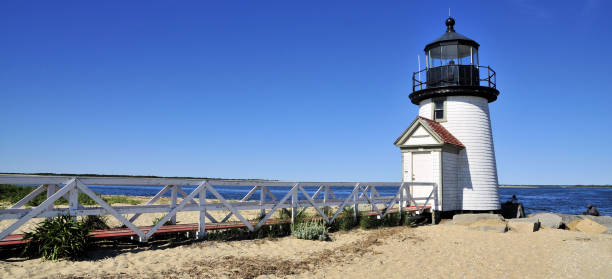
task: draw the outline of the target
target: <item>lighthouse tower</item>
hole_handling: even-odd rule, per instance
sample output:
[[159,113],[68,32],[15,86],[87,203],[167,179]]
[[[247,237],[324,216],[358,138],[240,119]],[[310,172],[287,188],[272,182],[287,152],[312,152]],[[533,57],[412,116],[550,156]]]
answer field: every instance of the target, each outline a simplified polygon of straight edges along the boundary
[[[425,46],[425,68],[413,74],[413,91],[409,96],[412,103],[419,106],[418,116],[400,137],[395,142],[402,152],[403,181],[424,182],[433,182],[437,188],[434,210],[441,211],[472,210],[477,211],[499,210],[500,206],[498,190],[498,181],[489,110],[489,103],[497,99],[499,92],[496,88],[496,74],[489,66],[479,66],[479,43],[456,32],[454,28],[455,20],[449,17],[446,21],[446,32],[437,39]],[[413,195],[424,195],[432,190],[419,190],[415,187]]]

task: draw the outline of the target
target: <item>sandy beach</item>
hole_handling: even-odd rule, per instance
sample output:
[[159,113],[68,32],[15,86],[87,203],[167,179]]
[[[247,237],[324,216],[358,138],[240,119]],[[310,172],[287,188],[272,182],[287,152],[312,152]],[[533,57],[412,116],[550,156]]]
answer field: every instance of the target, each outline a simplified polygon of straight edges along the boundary
[[533,233],[472,231],[463,226],[447,225],[437,225],[414,228],[404,227],[384,228],[366,231],[358,229],[348,232],[331,233],[332,240],[327,242],[302,240],[291,237],[275,239],[249,240],[226,242],[204,241],[173,247],[134,247],[127,249],[102,249],[90,252],[88,259],[80,261],[51,261],[15,259],[0,260],[0,278],[72,278],[79,277],[112,278],[272,278],[280,277],[299,278],[360,278],[365,276],[379,278],[561,278],[606,278],[612,274],[612,235],[595,234],[549,229],[544,229]]

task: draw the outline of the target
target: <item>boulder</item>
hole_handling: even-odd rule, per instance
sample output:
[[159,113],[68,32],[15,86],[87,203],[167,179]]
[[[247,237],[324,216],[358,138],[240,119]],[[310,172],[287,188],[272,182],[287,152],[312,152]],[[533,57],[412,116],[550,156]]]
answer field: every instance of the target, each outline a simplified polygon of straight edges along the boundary
[[519,232],[534,232],[540,229],[540,223],[537,219],[531,218],[521,218],[519,219],[513,219],[509,220],[507,225],[509,229],[509,230]]
[[468,229],[472,230],[485,231],[491,231],[498,232],[502,233],[507,231],[508,229],[506,222],[499,219],[482,219],[468,225]]
[[557,229],[561,228],[563,223],[562,221],[562,217],[559,215],[551,213],[546,212],[542,213],[538,213],[530,215],[528,217],[538,219],[542,227]]
[[[595,222],[590,219],[585,219],[583,220],[577,220],[569,224],[573,226],[574,226],[577,231],[588,233],[599,234],[606,232],[608,229],[608,227],[599,224]],[[575,224],[573,223],[576,222]]]
[[499,214],[489,214],[486,213],[482,214],[458,214],[453,216],[452,224],[457,225],[464,225],[466,226],[474,223],[481,220],[493,220],[504,221],[503,217]]

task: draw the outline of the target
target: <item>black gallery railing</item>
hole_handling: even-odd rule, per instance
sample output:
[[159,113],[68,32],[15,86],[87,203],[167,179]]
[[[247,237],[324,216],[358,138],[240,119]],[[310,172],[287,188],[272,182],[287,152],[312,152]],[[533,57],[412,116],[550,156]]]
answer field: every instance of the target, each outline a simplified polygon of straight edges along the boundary
[[429,88],[443,87],[448,86],[484,86],[492,88],[496,88],[496,72],[489,66],[457,65],[445,65],[441,66],[428,68],[413,73],[413,92]]

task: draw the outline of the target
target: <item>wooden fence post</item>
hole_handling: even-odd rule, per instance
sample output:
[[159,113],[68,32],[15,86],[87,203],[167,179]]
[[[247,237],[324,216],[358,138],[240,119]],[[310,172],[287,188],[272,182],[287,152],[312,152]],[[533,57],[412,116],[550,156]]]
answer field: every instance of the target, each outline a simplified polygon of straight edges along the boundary
[[[49,199],[56,191],[57,184],[50,184],[48,185],[47,186],[47,199]],[[54,206],[55,205],[51,204],[48,209],[48,210],[52,210]]]
[[323,200],[324,208],[324,212],[329,212],[329,207],[327,206],[329,197],[329,186],[324,186],[324,195]]
[[[177,185],[172,185],[171,192],[170,211],[176,207],[177,203]],[[170,220],[171,224],[176,224],[176,215],[174,215]]]
[[259,186],[260,190],[260,199],[259,203],[260,207],[260,216],[265,216],[266,212],[265,211],[264,205],[265,201],[265,186]]
[[296,183],[296,188],[295,186],[293,190],[292,188],[291,199],[292,208],[291,213],[291,223],[294,224],[296,220],[297,216],[297,203],[298,195],[297,194],[298,188]]
[[400,186],[399,191],[398,211],[401,219],[401,217],[403,212],[403,190],[404,186],[403,182]]
[[78,199],[78,188],[75,187],[69,191],[69,213],[72,217],[75,221],[76,219],[76,209],[77,211],[79,206]]
[[[354,190],[353,199],[353,218],[355,223],[357,222],[358,218],[359,209],[358,204],[359,190],[355,191]],[[359,189],[360,185],[358,182],[355,186],[355,188]]]
[[206,230],[206,213],[207,215],[206,206],[206,188],[204,187],[200,189],[199,198],[199,229],[197,233],[196,234],[196,238],[199,239],[203,239],[205,238],[207,233]]

